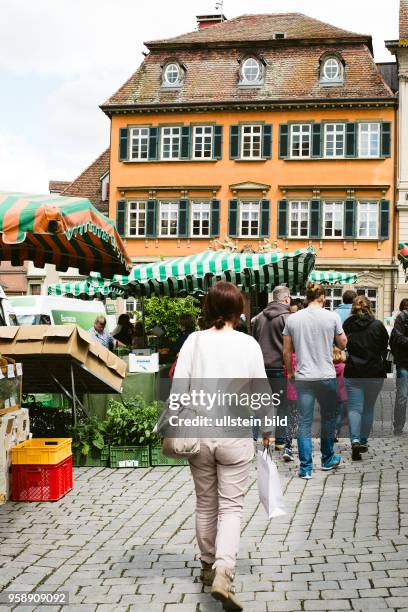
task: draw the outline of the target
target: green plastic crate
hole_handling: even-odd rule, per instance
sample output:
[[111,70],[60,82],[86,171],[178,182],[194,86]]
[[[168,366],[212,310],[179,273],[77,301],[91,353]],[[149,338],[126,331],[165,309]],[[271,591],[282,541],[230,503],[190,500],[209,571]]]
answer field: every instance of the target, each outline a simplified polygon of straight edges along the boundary
[[105,446],[101,451],[96,449],[91,449],[89,453],[85,456],[77,449],[73,454],[73,467],[107,467],[109,464],[109,447]]
[[110,467],[113,468],[148,467],[150,466],[149,457],[149,446],[110,446]]
[[160,446],[155,446],[150,448],[151,454],[150,458],[152,466],[182,466],[189,465],[188,460],[183,458],[172,458],[168,457],[163,454]]

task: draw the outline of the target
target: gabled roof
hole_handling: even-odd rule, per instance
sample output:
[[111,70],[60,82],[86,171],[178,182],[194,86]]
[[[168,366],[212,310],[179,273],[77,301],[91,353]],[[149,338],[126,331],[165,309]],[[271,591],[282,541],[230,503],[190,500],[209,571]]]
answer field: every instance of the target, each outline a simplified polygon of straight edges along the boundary
[[108,201],[102,201],[101,184],[101,178],[109,171],[110,157],[110,149],[108,148],[70,184],[61,194],[65,196],[82,197],[88,198],[97,209],[104,214],[108,214]]
[[245,14],[204,29],[184,34],[171,38],[146,42],[146,46],[151,49],[158,46],[169,45],[185,45],[211,43],[253,42],[274,40],[274,33],[285,33],[287,40],[322,39],[365,39],[366,43],[371,43],[371,36],[357,34],[323,22],[300,13],[284,13],[282,14]]
[[49,189],[50,193],[55,193],[59,194],[67,188],[71,183],[71,181],[51,180],[49,182]]

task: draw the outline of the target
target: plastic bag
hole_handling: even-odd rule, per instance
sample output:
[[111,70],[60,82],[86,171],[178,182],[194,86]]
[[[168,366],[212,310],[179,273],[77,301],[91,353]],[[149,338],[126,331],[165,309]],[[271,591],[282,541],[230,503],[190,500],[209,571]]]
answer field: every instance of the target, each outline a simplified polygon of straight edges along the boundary
[[261,503],[265,509],[269,519],[286,515],[285,507],[279,475],[276,465],[270,455],[268,448],[257,452],[257,474],[259,498]]

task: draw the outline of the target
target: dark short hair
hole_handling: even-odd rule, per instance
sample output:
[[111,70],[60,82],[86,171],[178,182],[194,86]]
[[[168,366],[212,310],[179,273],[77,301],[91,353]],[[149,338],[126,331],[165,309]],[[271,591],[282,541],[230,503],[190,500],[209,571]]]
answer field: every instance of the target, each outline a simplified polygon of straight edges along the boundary
[[208,292],[205,299],[204,308],[205,318],[209,327],[215,326],[218,329],[222,329],[227,321],[235,325],[239,322],[240,316],[243,312],[244,305],[243,296],[236,286],[231,283],[223,281],[218,281]]
[[119,316],[118,320],[118,324],[121,325],[125,324],[130,322],[130,318],[129,314],[125,313],[123,313]]
[[352,304],[354,300],[357,296],[357,293],[353,290],[347,290],[343,293],[342,298],[342,300],[344,304]]
[[408,310],[408,298],[405,298],[401,300],[399,307],[399,309],[401,312],[405,310]]

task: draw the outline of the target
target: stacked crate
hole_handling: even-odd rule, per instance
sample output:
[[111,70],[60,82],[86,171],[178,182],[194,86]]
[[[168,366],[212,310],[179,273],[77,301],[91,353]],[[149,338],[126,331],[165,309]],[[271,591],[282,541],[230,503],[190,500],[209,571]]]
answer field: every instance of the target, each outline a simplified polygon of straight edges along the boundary
[[11,494],[13,501],[57,501],[73,489],[73,476],[71,438],[39,438],[28,440],[11,448],[12,478]]

